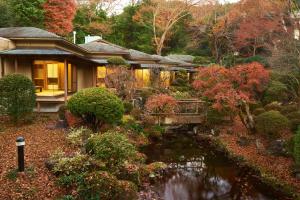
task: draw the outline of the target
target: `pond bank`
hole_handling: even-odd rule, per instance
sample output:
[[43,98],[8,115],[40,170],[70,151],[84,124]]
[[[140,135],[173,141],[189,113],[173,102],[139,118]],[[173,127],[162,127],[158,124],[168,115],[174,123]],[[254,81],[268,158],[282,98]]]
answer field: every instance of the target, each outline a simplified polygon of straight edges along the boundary
[[[161,175],[147,192],[154,194],[155,199],[175,200],[178,199],[194,200],[203,199],[221,199],[225,200],[234,199],[276,200],[274,199],[285,200],[296,199],[291,192],[287,192],[283,186],[264,178],[256,168],[248,164],[241,158],[233,155],[219,142],[217,138],[204,135],[188,135],[183,133],[179,133],[175,135],[171,135],[159,142],[154,143],[142,150],[148,157],[147,163],[161,161],[169,165],[168,169],[164,170]],[[153,199],[153,195],[146,198],[139,199]]]
[[211,150],[225,157],[245,174],[242,176],[246,176],[260,188],[272,194],[273,198],[284,200],[299,199],[298,193],[294,190],[292,186],[282,183],[276,178],[264,173],[256,166],[247,161],[244,157],[235,154],[223,143],[217,137],[213,137],[205,135],[200,134],[194,137],[199,145],[204,145]]

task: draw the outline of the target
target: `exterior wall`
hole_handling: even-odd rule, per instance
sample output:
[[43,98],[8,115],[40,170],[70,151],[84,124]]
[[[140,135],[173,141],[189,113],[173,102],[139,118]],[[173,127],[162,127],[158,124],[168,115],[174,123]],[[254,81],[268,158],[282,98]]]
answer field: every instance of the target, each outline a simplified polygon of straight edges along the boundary
[[30,79],[32,79],[32,63],[31,59],[25,58],[21,58],[16,62],[18,62],[18,66],[17,71],[16,73],[25,75],[27,77]]
[[16,72],[15,65],[15,59],[13,58],[1,58],[3,59],[4,71],[5,75],[11,74],[14,73],[22,74],[29,78],[30,79],[32,79],[32,71],[31,67],[32,63],[31,64],[31,59],[25,58],[18,58],[17,61],[17,70]]
[[96,86],[95,81],[96,77],[96,73],[94,69],[94,67],[90,66],[86,66],[81,65],[77,66],[77,84],[78,90],[90,87],[92,87]]

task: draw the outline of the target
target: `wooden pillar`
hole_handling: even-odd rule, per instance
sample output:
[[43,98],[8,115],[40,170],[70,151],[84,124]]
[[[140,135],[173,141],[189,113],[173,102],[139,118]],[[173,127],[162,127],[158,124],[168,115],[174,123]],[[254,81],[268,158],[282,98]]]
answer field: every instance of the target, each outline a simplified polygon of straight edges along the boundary
[[5,73],[4,75],[4,62],[3,64],[4,58],[0,56],[0,70],[1,72],[0,77],[4,77]]
[[18,73],[18,61],[16,57],[14,60],[14,63],[15,73]]
[[97,85],[97,66],[96,68],[93,64],[92,69],[92,74],[93,78],[92,81],[93,83],[92,82],[92,87],[96,87]]
[[64,61],[64,99],[65,103],[67,102],[68,92],[68,64],[66,58]]

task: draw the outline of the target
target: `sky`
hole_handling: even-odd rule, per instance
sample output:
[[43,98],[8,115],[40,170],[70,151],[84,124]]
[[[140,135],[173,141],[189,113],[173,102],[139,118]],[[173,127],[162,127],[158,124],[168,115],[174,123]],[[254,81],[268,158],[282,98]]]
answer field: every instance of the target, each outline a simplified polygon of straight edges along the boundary
[[[131,0],[120,0],[120,1],[119,5],[115,8],[117,10],[114,12],[118,13],[121,13],[124,7],[128,5],[129,4]],[[237,2],[240,0],[219,0],[220,3],[232,3]]]

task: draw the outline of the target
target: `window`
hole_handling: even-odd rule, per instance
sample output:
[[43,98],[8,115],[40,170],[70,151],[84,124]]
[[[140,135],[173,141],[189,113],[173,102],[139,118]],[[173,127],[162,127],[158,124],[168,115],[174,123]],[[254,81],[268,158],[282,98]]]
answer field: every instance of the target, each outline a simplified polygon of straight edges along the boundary
[[64,64],[65,63],[56,61],[48,60],[35,60],[33,64],[33,79],[37,92],[39,92],[38,95],[50,95],[48,96],[55,95],[60,95],[64,93],[64,89],[65,81],[67,81],[68,91],[71,92],[75,92],[77,88],[77,80],[76,67],[69,63],[67,67],[67,80],[65,80],[65,69]]
[[150,85],[150,69],[136,69],[135,72],[136,86],[140,88],[145,87],[151,86]]

